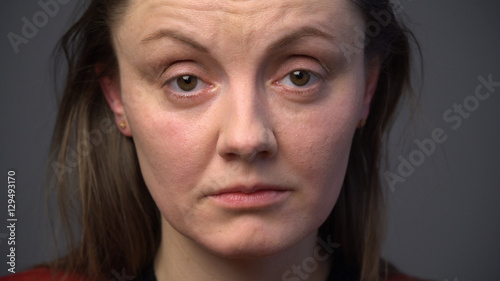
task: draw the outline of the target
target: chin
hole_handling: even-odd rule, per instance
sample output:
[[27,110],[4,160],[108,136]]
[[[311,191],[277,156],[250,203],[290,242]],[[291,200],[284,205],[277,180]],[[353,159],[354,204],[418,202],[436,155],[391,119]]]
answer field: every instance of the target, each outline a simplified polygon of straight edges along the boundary
[[223,245],[213,245],[209,248],[213,253],[217,255],[225,258],[238,259],[251,259],[264,258],[276,255],[285,251],[292,246],[286,243],[280,242],[270,243],[270,241],[263,241],[263,243],[250,243],[244,244],[238,243],[226,243]]
[[214,254],[225,258],[240,259],[264,258],[276,255],[284,252],[294,247],[300,241],[304,239],[312,232],[316,233],[315,228],[312,228],[311,231],[305,231],[306,227],[301,230],[295,223],[289,226],[279,225],[265,225],[256,223],[251,224],[247,222],[236,227],[227,227],[225,232],[218,232],[208,236],[200,237],[197,242]]
[[277,255],[285,251],[291,247],[280,246],[282,245],[271,247],[266,247],[251,245],[241,247],[237,246],[236,247],[228,248],[226,244],[223,248],[208,249],[215,255],[226,259],[258,259],[271,257]]
[[270,257],[284,253],[289,254],[302,247],[315,247],[317,230],[327,217],[330,212],[330,208],[300,208],[299,203],[290,208],[287,207],[269,210],[263,210],[232,212],[210,207],[197,209],[188,216],[180,216],[173,212],[161,212],[171,217],[165,215],[163,237],[170,237],[167,241],[184,244],[188,248],[197,248],[206,254],[231,259],[253,259]]

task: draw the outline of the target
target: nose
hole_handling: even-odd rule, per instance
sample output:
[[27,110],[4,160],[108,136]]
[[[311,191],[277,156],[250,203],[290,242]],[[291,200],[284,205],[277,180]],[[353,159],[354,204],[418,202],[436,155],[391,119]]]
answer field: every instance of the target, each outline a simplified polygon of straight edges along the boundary
[[251,86],[234,88],[227,92],[224,98],[224,109],[221,117],[223,119],[217,143],[217,151],[220,156],[227,160],[236,159],[241,159],[247,162],[251,162],[255,159],[271,158],[276,154],[277,148],[277,143],[270,120],[268,107],[265,98],[262,93],[256,90],[250,90]]

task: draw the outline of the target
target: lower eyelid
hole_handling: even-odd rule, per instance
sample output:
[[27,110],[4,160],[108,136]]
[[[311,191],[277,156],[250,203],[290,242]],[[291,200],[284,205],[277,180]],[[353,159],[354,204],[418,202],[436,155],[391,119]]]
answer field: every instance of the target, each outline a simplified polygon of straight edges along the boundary
[[200,89],[193,91],[187,92],[183,92],[177,91],[173,89],[169,86],[167,90],[169,93],[167,94],[174,97],[177,99],[188,99],[195,98],[207,95],[210,95],[214,90],[216,85],[210,84],[200,79],[198,80],[205,84],[204,85],[200,87]]

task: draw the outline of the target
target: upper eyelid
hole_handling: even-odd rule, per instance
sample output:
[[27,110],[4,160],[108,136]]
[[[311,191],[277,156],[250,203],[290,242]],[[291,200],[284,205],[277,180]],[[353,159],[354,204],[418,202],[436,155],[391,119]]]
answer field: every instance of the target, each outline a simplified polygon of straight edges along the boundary
[[[313,70],[312,70],[305,68],[299,68],[295,69],[287,73],[287,76],[288,75],[296,71],[305,71],[318,77],[319,78],[321,78],[322,75]],[[284,76],[285,78],[286,76],[286,75]]]
[[[164,78],[160,77],[161,81],[163,81],[161,85],[162,88],[168,84],[169,82],[174,80],[180,77],[185,76],[193,76],[198,78],[198,79],[203,81],[204,83],[209,84],[205,79],[205,78],[201,76],[205,76],[209,74],[205,73],[205,75],[200,75],[194,72],[197,72],[195,71],[179,71],[179,72],[166,78]],[[162,76],[164,76],[163,73]]]
[[180,74],[166,80],[165,81],[162,85],[161,87],[163,88],[164,87],[170,83],[181,77],[186,76],[190,76],[197,77],[199,81],[200,81],[205,84],[209,85],[209,83],[207,82],[202,78],[197,75],[191,74]]
[[[314,73],[319,76],[326,75],[330,75],[331,71],[331,67],[330,67],[323,61],[315,57],[307,55],[292,55],[281,59],[277,62],[278,66],[278,72],[285,72],[287,74],[295,70],[306,70],[310,72]],[[321,74],[322,71],[325,74]]]
[[169,87],[164,90],[167,91],[169,96],[173,96],[177,99],[195,98],[200,96],[206,90],[211,88],[210,84],[199,78],[198,79],[202,81],[205,85],[201,86],[201,89],[190,91],[179,91],[175,89],[171,89],[173,88],[167,85],[171,83],[176,81],[174,80],[183,75],[181,75],[170,79],[166,81],[165,85]]
[[[324,81],[324,78],[319,74],[315,71],[310,70],[305,68],[298,68],[288,72],[285,75],[279,76],[282,77],[278,79],[271,82],[272,85],[281,81],[287,77],[292,73],[295,71],[299,70],[306,71],[311,74],[315,76],[320,82]],[[180,77],[185,76],[194,76],[198,78],[201,82],[207,85],[211,85],[212,84],[206,81],[202,78],[197,75],[186,73],[184,74],[179,74],[172,77],[164,81],[161,87],[162,88],[163,88]],[[308,87],[310,87],[314,85],[314,84],[310,86]]]
[[[324,81],[329,74],[329,67],[325,67],[325,63],[314,57],[302,54],[298,55],[288,56],[277,61],[275,61],[278,65],[273,76],[280,75],[276,78],[272,79],[271,83],[281,80],[294,71],[299,70],[304,70],[316,76],[320,81]],[[213,84],[211,80],[206,78],[211,74],[204,65],[194,60],[181,60],[179,61],[175,61],[162,68],[159,77],[161,88],[165,87],[170,82],[182,76],[188,75],[191,76],[195,76],[207,85]],[[312,67],[311,65],[316,65],[316,67]]]
[[[282,54],[275,54],[275,58],[272,58],[273,64],[277,65],[277,68],[283,69],[283,66],[300,64],[301,65],[305,64],[309,66],[313,65],[318,67],[318,69],[315,67],[307,67],[310,69],[314,69],[315,73],[322,73],[324,72],[323,76],[328,76],[333,74],[335,67],[335,60],[327,55],[323,53],[315,54],[309,51],[305,50],[292,50],[289,52],[287,51]],[[300,68],[300,67],[293,66],[291,67],[284,67],[290,70]]]
[[[170,71],[170,69],[174,68],[174,70],[180,68],[179,73],[183,73],[175,76],[186,75],[192,75],[197,76],[202,79],[211,73],[205,64],[196,59],[184,59],[180,60],[172,60],[163,67],[159,67],[158,80],[163,80],[163,76]],[[283,69],[283,66],[289,64],[289,60],[296,61],[294,60],[304,61],[318,65],[322,69],[316,70],[309,67],[287,67],[290,71],[298,69],[304,69],[312,72],[319,76],[327,76],[331,74],[332,68],[326,61],[311,55],[298,53],[299,54],[287,55],[271,63],[278,65],[277,69]],[[192,70],[201,70],[201,72]],[[161,82],[163,86],[165,81]],[[323,74],[320,72],[326,72]],[[169,75],[167,76],[174,77]]]
[[319,80],[312,84],[312,85],[300,87],[298,86],[295,87],[293,86],[286,85],[283,83],[281,81],[288,77],[293,71],[288,73],[280,79],[279,79],[271,84],[277,83],[282,85],[286,87],[292,87],[298,89],[299,91],[303,91],[309,88],[313,87],[318,83],[324,82],[324,79],[319,75],[314,72],[308,70],[302,69],[300,69],[306,71],[315,76],[315,77]]
[[[195,71],[191,70],[194,68],[203,70],[201,72],[206,75],[208,74],[208,70],[201,64],[193,60],[179,60],[181,61],[176,61],[168,64],[168,66],[162,68],[162,69],[159,74],[158,78],[161,79],[161,77],[165,75],[165,73],[172,71],[176,71],[175,70],[176,69],[181,68],[178,73],[186,73],[184,74],[175,75],[176,78],[177,77],[183,75],[191,75],[199,77],[202,76],[197,72],[199,71]],[[187,70],[184,70],[188,67],[185,66],[185,64],[190,65],[188,66],[194,65],[197,67],[189,67],[191,69]],[[182,67],[177,65],[182,64]],[[175,69],[174,70],[173,70],[169,70],[173,68]]]
[[295,71],[301,70],[302,71],[306,71],[311,74],[317,77],[319,81],[324,81],[325,79],[322,75],[317,72],[316,71],[305,68],[299,68],[301,67],[297,68],[287,72],[286,73],[285,75],[281,75],[279,79],[275,80],[276,82],[284,79],[294,72]]

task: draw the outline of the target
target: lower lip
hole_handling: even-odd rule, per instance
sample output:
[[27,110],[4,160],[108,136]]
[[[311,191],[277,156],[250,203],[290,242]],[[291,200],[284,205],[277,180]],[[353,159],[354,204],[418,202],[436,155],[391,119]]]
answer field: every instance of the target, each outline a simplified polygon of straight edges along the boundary
[[231,208],[241,209],[250,208],[260,208],[272,206],[277,204],[285,200],[290,191],[284,190],[260,190],[255,192],[250,193],[236,192],[231,192],[208,196],[212,199],[217,203],[224,207]]

